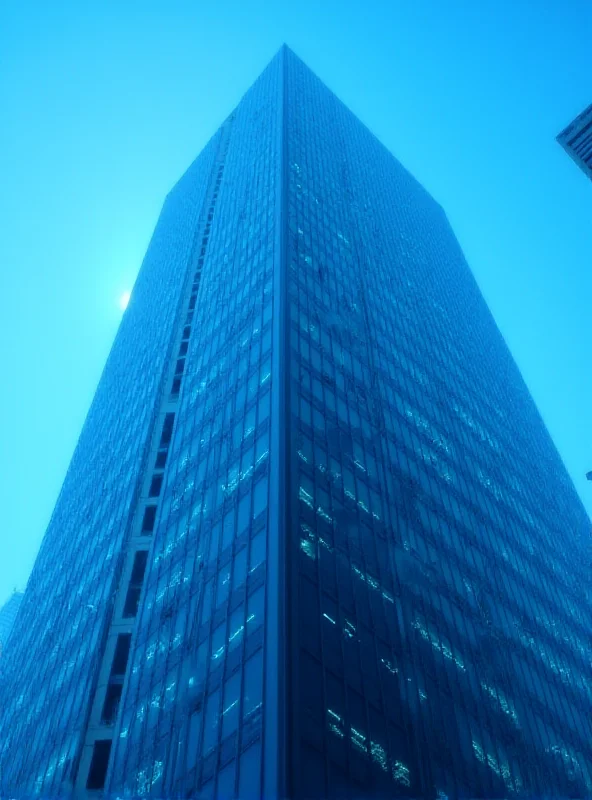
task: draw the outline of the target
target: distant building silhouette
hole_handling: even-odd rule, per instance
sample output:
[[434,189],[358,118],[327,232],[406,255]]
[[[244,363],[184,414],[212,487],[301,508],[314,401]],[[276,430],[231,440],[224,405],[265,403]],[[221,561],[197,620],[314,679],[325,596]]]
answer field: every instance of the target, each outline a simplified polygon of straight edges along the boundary
[[[289,49],[283,47],[167,197],[26,589],[15,638],[6,652],[0,698],[0,752],[5,796],[139,798],[439,798],[582,797],[591,795],[592,628],[589,520],[440,206],[362,124]],[[438,119],[434,115],[431,146],[439,148]]]
[[1,655],[13,629],[14,624],[24,593],[15,591],[12,595],[0,609],[0,655]]
[[592,104],[582,112],[557,136],[557,140],[576,164],[580,167],[589,178],[592,179]]

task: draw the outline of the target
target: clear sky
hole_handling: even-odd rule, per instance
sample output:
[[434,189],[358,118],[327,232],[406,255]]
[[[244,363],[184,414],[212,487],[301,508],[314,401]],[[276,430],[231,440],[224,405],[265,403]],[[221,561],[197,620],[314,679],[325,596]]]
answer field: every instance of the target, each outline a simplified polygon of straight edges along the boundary
[[582,477],[592,466],[592,184],[555,143],[554,136],[592,100],[592,6],[584,0],[297,0],[212,0],[58,0],[2,0],[0,7],[0,473],[0,604],[15,586],[24,588],[121,317],[117,298],[132,286],[165,195],[278,49],[285,41],[349,106],[444,206],[474,273],[587,508],[592,513],[592,485]]

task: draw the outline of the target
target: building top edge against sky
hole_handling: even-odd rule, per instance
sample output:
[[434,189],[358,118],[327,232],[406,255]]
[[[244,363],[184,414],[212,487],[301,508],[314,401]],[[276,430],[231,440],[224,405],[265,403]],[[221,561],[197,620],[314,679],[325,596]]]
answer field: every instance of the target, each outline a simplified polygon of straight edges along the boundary
[[556,138],[557,141],[574,162],[588,177],[592,179],[592,103],[572,121]]
[[[335,100],[346,108],[348,113],[357,121],[385,152],[390,157],[396,160],[401,170],[417,187],[431,203],[439,206],[444,215],[446,211],[439,202],[404,165],[398,158],[378,137],[367,124],[358,118],[335,93],[330,87],[325,84],[322,80],[300,57],[288,44],[284,43],[268,63],[255,81],[245,92],[234,108],[225,118],[210,138],[208,145],[219,134],[221,129],[236,112],[252,87],[257,81],[262,80],[267,70],[273,69],[274,65],[281,59],[283,53],[287,53],[292,58],[306,67],[316,80],[320,82],[326,90]],[[192,163],[173,186],[169,193],[174,192],[179,185],[190,179],[192,166],[199,157],[199,153]]]
[[577,130],[582,123],[592,120],[592,103],[581,112],[557,135],[557,139],[563,141],[567,139],[571,133]]

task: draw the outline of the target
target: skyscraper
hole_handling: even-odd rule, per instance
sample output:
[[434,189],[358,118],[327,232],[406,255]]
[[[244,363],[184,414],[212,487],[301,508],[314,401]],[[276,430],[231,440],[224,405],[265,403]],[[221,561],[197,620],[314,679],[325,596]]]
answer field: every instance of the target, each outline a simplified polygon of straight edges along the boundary
[[591,607],[589,523],[563,465],[463,257],[441,207],[294,54],[283,47],[168,196],[77,447],[23,600],[18,636],[6,659],[0,716],[2,778],[12,795],[154,797],[439,797],[578,796],[591,793]]
[[0,609],[0,656],[5,646],[13,627],[16,616],[24,593],[15,591]]
[[583,111],[557,136],[557,140],[571,158],[584,172],[588,177],[592,179],[592,104]]

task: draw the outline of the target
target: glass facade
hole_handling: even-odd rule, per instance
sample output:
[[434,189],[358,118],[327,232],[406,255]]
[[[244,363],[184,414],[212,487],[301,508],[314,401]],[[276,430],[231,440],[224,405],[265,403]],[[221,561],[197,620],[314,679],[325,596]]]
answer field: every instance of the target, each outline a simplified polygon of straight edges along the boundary
[[82,796],[89,790],[113,797],[475,797],[580,796],[592,793],[591,729],[589,523],[529,394],[473,279],[441,208],[368,131],[286,47],[282,49],[168,196],[47,531],[3,663],[0,694],[0,789],[16,797]]
[[285,77],[287,160],[287,246],[290,396],[289,457],[290,548],[287,566],[289,593],[290,740],[289,797],[437,797],[582,796],[592,794],[591,731],[589,524],[540,417],[481,296],[441,208],[361,124],[295,56],[288,57]]

